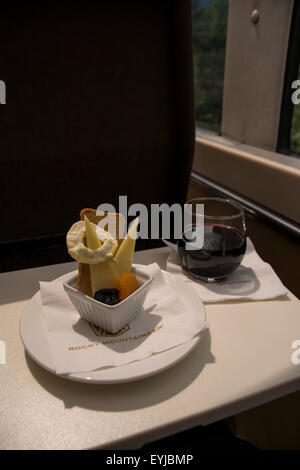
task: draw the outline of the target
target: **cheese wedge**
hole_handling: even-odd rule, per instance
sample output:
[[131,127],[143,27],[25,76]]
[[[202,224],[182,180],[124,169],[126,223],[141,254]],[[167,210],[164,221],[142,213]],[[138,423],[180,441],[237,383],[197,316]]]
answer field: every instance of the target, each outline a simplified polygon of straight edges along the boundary
[[139,222],[138,216],[133,222],[125,238],[122,242],[115,256],[115,260],[118,262],[115,266],[116,271],[117,270],[119,277],[124,273],[130,273],[131,269],[135,247],[137,234],[137,229]]
[[[118,274],[114,268],[115,264],[109,260],[108,261],[104,261],[97,264],[89,264],[91,284],[92,293],[93,297],[98,290],[105,288],[117,288],[119,280]],[[85,217],[86,243],[87,247],[92,250],[96,250],[97,248],[101,247],[102,244],[97,235],[92,225],[89,221],[87,217]]]
[[86,241],[87,247],[92,250],[96,250],[96,249],[101,247],[102,243],[98,237],[89,220],[85,215],[84,217],[85,227]]

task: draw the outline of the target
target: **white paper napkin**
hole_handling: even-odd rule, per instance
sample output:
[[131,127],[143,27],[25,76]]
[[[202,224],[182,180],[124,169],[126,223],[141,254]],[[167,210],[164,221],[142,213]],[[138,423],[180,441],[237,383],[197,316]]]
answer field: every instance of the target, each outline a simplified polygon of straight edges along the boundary
[[188,275],[182,270],[176,245],[165,242],[171,248],[167,263],[167,270],[186,282],[189,282],[196,291],[203,302],[217,302],[232,299],[244,299],[261,300],[274,299],[289,292],[284,286],[270,265],[264,262],[257,253],[251,240],[247,237],[247,248],[241,265],[224,281],[209,283],[198,281],[194,278]]
[[114,335],[109,335],[81,319],[65,292],[62,281],[40,282],[41,301],[47,335],[57,374],[64,374],[89,371],[105,367],[119,366],[124,364],[143,359],[153,354],[160,353],[183,343],[200,334],[207,326],[204,309],[199,298],[199,309],[195,309],[187,300],[176,294],[182,285],[182,281],[172,276],[164,274],[156,263],[151,265],[138,267],[153,275],[153,281],[141,314],[123,329],[121,333]]

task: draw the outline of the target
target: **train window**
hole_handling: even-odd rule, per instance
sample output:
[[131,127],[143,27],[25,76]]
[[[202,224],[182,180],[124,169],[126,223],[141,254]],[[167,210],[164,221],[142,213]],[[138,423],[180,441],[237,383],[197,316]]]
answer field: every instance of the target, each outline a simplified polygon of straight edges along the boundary
[[[251,0],[193,0],[193,26],[195,105],[197,132],[192,177],[208,186],[219,187],[240,195],[294,223],[300,224],[299,200],[300,164],[300,87],[297,82],[300,78],[299,63],[300,45],[300,0],[288,0],[281,2],[270,0],[255,2]],[[283,187],[285,197],[281,197]]]
[[220,132],[221,127],[223,87],[224,76],[225,54],[227,21],[228,11],[228,0],[193,0],[192,4],[193,26],[194,77],[195,103],[196,122],[196,126]]

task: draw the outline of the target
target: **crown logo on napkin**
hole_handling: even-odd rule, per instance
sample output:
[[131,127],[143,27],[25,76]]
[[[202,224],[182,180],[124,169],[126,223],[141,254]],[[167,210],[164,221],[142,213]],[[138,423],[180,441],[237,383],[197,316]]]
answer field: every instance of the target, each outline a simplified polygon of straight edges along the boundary
[[121,335],[128,331],[130,328],[129,324],[126,325],[120,330],[116,333],[110,333],[99,327],[90,323],[89,324],[89,325],[96,336],[112,337],[116,337]]

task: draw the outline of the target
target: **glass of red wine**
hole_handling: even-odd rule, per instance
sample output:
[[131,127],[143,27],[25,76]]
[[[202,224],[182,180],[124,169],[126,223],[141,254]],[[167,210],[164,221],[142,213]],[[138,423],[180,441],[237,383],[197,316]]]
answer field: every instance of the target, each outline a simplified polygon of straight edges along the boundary
[[[189,212],[189,218],[192,223],[184,227],[184,232],[181,239],[178,242],[178,251],[183,269],[192,276],[202,281],[209,282],[220,281],[226,279],[229,275],[235,271],[242,261],[246,248],[246,231],[244,211],[240,204],[232,200],[220,198],[207,197],[190,200],[186,204],[186,211]],[[204,232],[202,238],[198,245],[195,241],[195,232],[200,229]]]

